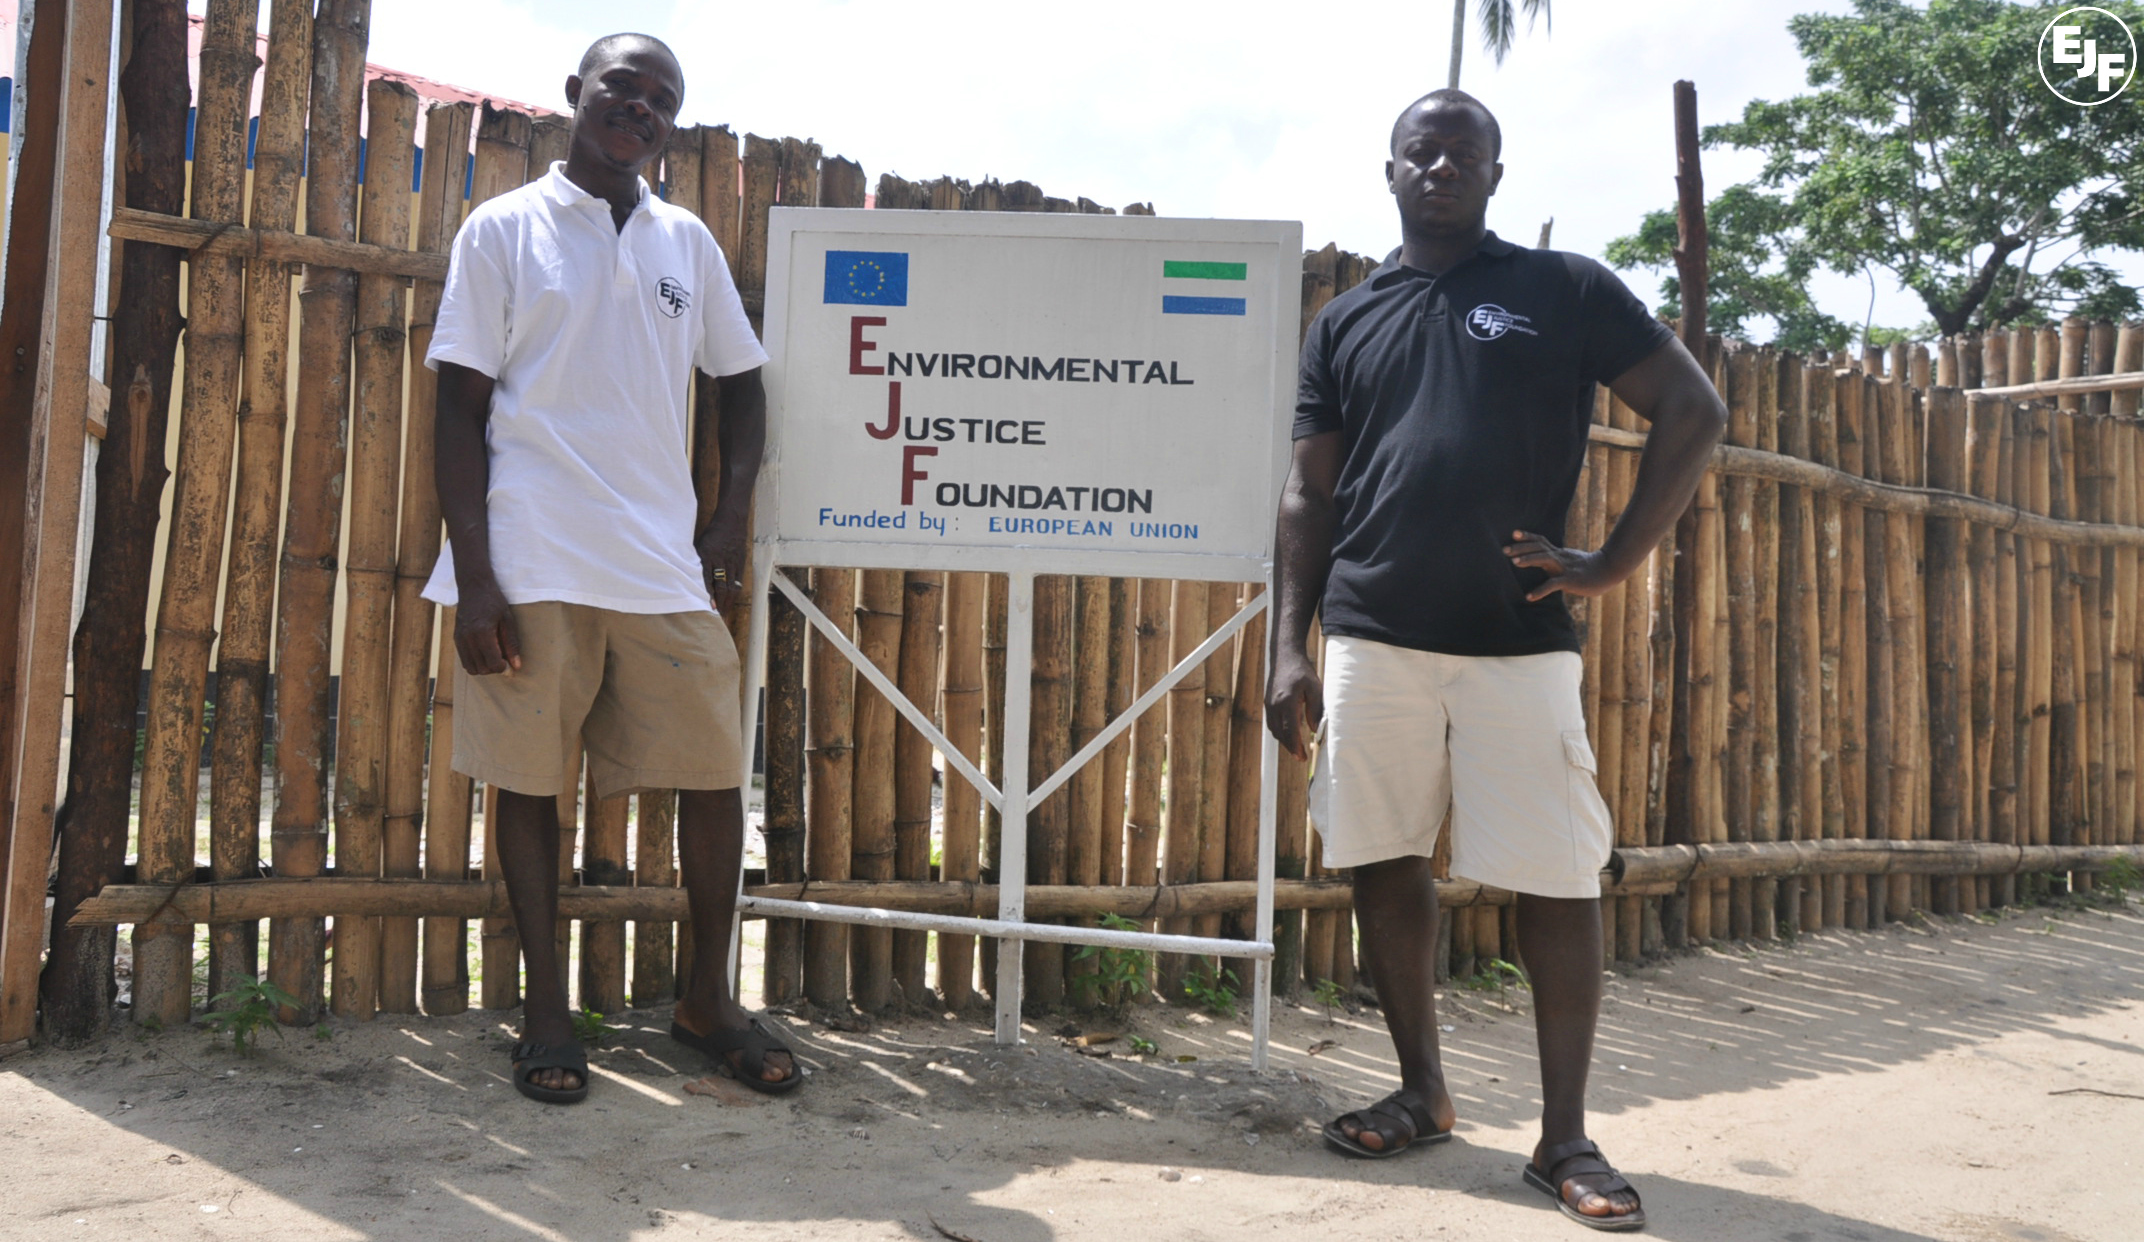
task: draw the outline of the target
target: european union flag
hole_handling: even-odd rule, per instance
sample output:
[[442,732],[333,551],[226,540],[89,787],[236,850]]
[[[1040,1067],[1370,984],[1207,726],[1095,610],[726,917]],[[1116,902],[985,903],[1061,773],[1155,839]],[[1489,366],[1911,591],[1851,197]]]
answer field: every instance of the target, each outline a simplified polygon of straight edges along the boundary
[[907,302],[908,260],[907,252],[875,252],[829,250],[826,255],[823,302],[883,306],[905,306]]

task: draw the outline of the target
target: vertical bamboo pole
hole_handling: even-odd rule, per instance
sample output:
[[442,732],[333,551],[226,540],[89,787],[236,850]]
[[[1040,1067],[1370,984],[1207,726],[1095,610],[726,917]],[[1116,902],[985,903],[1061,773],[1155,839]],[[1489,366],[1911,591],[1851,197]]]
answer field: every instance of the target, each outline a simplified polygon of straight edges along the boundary
[[739,275],[740,220],[741,216],[739,148],[737,136],[726,126],[701,127],[701,202],[699,213],[725,255],[734,281]]
[[[2016,844],[2020,814],[2018,751],[2020,685],[2017,640],[2020,624],[2018,541],[2009,535],[1991,533],[1993,564],[1993,702],[1990,728],[1988,841]],[[1990,497],[2001,504],[2013,504],[2018,449],[2016,407],[2005,402],[1994,405],[1996,443],[1993,450],[1996,459]],[[1990,904],[2001,905],[2014,901],[2014,877],[2000,877],[1990,885]]]
[[[2082,558],[2066,544],[2053,547],[2052,646],[2050,714],[2050,843],[2063,845],[2089,843],[2085,831],[2087,808],[2083,779],[2086,745],[2080,702],[2084,621],[2078,570]],[[2052,516],[2068,521],[2079,517],[2076,490],[2075,413],[2059,409],[2052,414],[2048,484]]]
[[[368,273],[358,280],[355,391],[348,447],[350,520],[345,561],[346,609],[335,750],[334,843],[338,875],[382,876],[396,525],[399,494],[406,309],[401,279]],[[369,133],[363,170],[370,192],[365,195],[360,238],[365,243],[401,249],[409,245],[417,96],[409,86],[381,77],[368,86]],[[339,1016],[370,1021],[379,1005],[380,926],[378,917],[338,916],[330,1005]]]
[[[1695,582],[1695,606],[1688,629],[1691,725],[1689,731],[1692,752],[1690,803],[1692,840],[1707,842],[1714,840],[1722,818],[1711,753],[1712,725],[1716,716],[1714,698],[1725,691],[1726,671],[1717,644],[1715,586],[1718,569],[1716,561],[1720,489],[1717,475],[1708,471],[1699,485],[1697,496],[1698,524],[1689,567]],[[1714,929],[1713,881],[1701,880],[1690,884],[1688,926],[1690,937],[1703,942],[1727,931],[1725,927]]]
[[[486,1009],[511,1009],[520,1003],[520,942],[518,929],[510,917],[487,917],[481,921],[479,932],[480,970],[479,1006]],[[498,786],[487,784],[483,792],[483,841],[481,875],[486,881],[503,882],[498,860],[497,831]],[[451,649],[452,643],[446,643],[443,648]]]
[[[600,796],[591,765],[585,784],[585,834],[579,880],[584,885],[611,886],[631,885],[635,876],[627,867],[627,846],[632,799],[630,795]],[[596,1013],[615,1014],[626,1008],[626,929],[623,921],[586,919],[580,921],[581,944],[578,985],[579,1005]]]
[[[805,688],[807,624],[801,612],[781,592],[770,590],[767,598],[768,618],[765,729],[765,806],[763,824],[769,882],[798,882],[806,877],[806,705]],[[766,922],[761,1000],[768,1005],[787,1003],[802,995],[804,924],[798,919],[776,919]]]
[[[2040,539],[2030,543],[2032,597],[2029,657],[2026,662],[2027,693],[2026,706],[2031,722],[2025,741],[2025,770],[2030,792],[2032,844],[2051,844],[2051,772],[2055,634],[2059,622],[2051,545]],[[2044,405],[2030,408],[2031,437],[2021,498],[2031,511],[2045,516],[2052,513],[2051,475],[2053,411]]]
[[[678,795],[676,790],[641,791],[636,797],[634,865],[632,883],[640,887],[675,887],[678,882],[675,842]],[[638,920],[633,925],[631,999],[634,1008],[649,1008],[663,1004],[679,994],[675,968],[674,924],[668,921]],[[770,727],[769,759],[771,768],[772,747]]]
[[[1968,802],[1971,838],[1983,842],[1995,840],[1992,831],[1997,794],[1995,771],[1997,693],[1998,593],[1994,530],[1983,523],[1971,523],[1966,530],[1966,579],[1969,595],[1967,679],[1972,748],[1967,761],[1973,779]],[[1966,485],[1970,494],[1992,501],[1996,498],[1997,472],[2000,467],[2002,406],[1994,400],[1968,400],[1967,411]],[[1961,895],[1970,897],[1973,911],[1990,903],[1989,877],[1961,886]]]
[[[1676,771],[1674,750],[1676,698],[1675,687],[1678,681],[1676,613],[1678,566],[1676,533],[1670,532],[1654,550],[1647,613],[1651,703],[1645,738],[1644,841],[1648,846],[1667,843],[1671,825],[1669,784]],[[1685,944],[1687,896],[1679,895],[1645,899],[1643,934],[1646,943],[1658,949]]]
[[[1781,484],[1778,489],[1777,555],[1771,579],[1778,593],[1777,710],[1775,730],[1779,752],[1780,812],[1775,839],[1812,840],[1821,836],[1823,743],[1818,551],[1814,497],[1810,489]],[[1810,461],[1812,425],[1801,365],[1790,357],[1792,395],[1783,394],[1779,403],[1778,450],[1786,455]],[[1814,930],[1821,925],[1821,887],[1796,878],[1786,882],[1777,908],[1792,930]]]
[[[2113,842],[2135,844],[2144,825],[2144,789],[2140,789],[2139,775],[2144,766],[2144,578],[2144,559],[2135,548],[2124,547],[2114,550],[2112,596],[2116,605],[2109,697],[2114,724]],[[2107,465],[2116,488],[2116,520],[2125,525],[2144,525],[2144,503],[2138,478],[2140,442],[2144,442],[2144,424],[2137,421],[2142,393],[2135,389],[2108,394],[2114,444]],[[2109,373],[2144,371],[2144,325],[2124,324],[2116,333]]]
[[[1007,641],[1009,628],[1009,578],[1003,574],[990,574],[985,581],[984,624],[984,718],[986,761],[985,771],[991,782],[1002,790],[1005,734]],[[999,865],[1004,815],[996,808],[985,806],[981,847],[983,874],[994,874]],[[978,944],[978,964],[986,990],[994,997],[999,940],[985,937]]]
[[[1892,786],[1898,771],[1901,721],[1895,697],[1897,685],[1890,594],[1893,577],[1890,571],[1889,514],[1879,511],[1868,514],[1865,530],[1868,600],[1869,687],[1867,736],[1869,745],[1868,786],[1869,837],[1894,839],[1906,826],[1898,820]],[[1895,390],[1877,382],[1864,388],[1864,474],[1879,481],[1886,477],[1885,461],[1894,451],[1890,444],[1896,404],[1885,395]],[[1870,925],[1905,914],[1894,886],[1886,880],[1870,880]]]
[[[555,877],[561,888],[577,883],[576,857],[582,821],[583,781],[585,754],[581,739],[575,738],[563,770],[567,773],[562,791],[555,799],[559,835]],[[554,946],[561,991],[570,995],[575,981],[571,972],[573,936],[577,920],[559,918],[554,921]],[[592,820],[597,801],[591,794],[586,800],[586,808]],[[526,960],[522,958],[516,963],[519,973],[526,975]],[[487,865],[487,878],[500,878],[501,874]]]
[[[1198,827],[1201,802],[1205,720],[1203,679],[1194,672],[1180,680],[1168,693],[1168,752],[1164,862],[1165,884],[1193,883],[1198,877]],[[1206,636],[1208,583],[1180,580],[1173,585],[1170,666],[1188,656]],[[1167,1000],[1181,999],[1185,973],[1191,966],[1182,954],[1162,954],[1157,963],[1158,987]],[[1188,919],[1164,920],[1164,930],[1174,933],[1189,932]]]
[[[1779,583],[1781,502],[1779,485],[1769,480],[1757,480],[1751,503],[1755,540],[1756,631],[1752,713],[1754,778],[1752,839],[1761,842],[1781,840],[1782,808],[1781,761],[1782,742],[1778,721],[1781,681],[1779,659],[1780,632],[1787,619]],[[1757,369],[1757,448],[1771,453],[1779,450],[1779,421],[1781,408],[1781,358],[1767,349],[1759,354]],[[1758,878],[1751,883],[1751,933],[1763,941],[1776,938],[1780,884],[1776,879]]]
[[[1040,575],[1035,580],[1028,772],[1036,783],[1057,771],[1069,757],[1073,700],[1074,581],[1065,575]],[[1026,878],[1029,884],[1063,884],[1068,882],[1071,791],[1062,787],[1028,814],[1026,825],[1028,848]],[[1066,954],[1064,946],[1030,941],[1024,947],[1026,998],[1039,1009],[1060,1006],[1065,996],[1064,970]]]
[[[421,592],[440,547],[441,525],[434,480],[433,437],[437,387],[428,374],[412,369],[407,399],[389,669],[389,725],[383,832],[383,874],[394,879],[421,875],[420,826],[425,823],[426,749],[434,712],[430,688],[435,616]],[[473,108],[465,103],[434,105],[427,113],[421,197],[415,231],[417,249],[432,253],[446,252],[461,215]],[[419,992],[418,919],[390,918],[382,922],[381,1010],[415,1013]],[[409,332],[410,359],[421,366],[428,349],[442,288],[439,282],[419,281],[413,287]],[[459,779],[463,808],[467,807],[467,780],[451,774],[447,748],[439,748],[436,771],[442,784]],[[449,920],[454,935],[464,935],[461,920]]]
[[[932,825],[933,748],[913,726],[900,719],[895,741],[895,879],[929,881]],[[898,685],[906,697],[943,725],[935,700],[940,680],[941,621],[944,603],[944,574],[912,571],[905,575]],[[927,1003],[928,932],[894,932],[892,970],[901,999],[910,1006]],[[947,786],[965,781],[948,771]]]
[[[983,758],[983,635],[984,575],[968,572],[948,573],[945,585],[943,727],[948,739],[961,754],[973,763]],[[945,778],[941,880],[974,882],[980,878],[981,794],[974,786],[949,771]],[[973,999],[975,937],[940,935],[938,943],[940,996],[948,1010],[960,1013]]]
[[[1753,513],[1755,480],[1745,476],[1729,476],[1720,485],[1724,500],[1728,695],[1726,840],[1744,843],[1752,839],[1756,794],[1754,701],[1757,670],[1756,643],[1756,536]],[[1729,422],[1726,435],[1728,443],[1747,448],[1756,448],[1757,399],[1755,379],[1757,358],[1753,350],[1738,349],[1728,353],[1726,371]],[[1729,925],[1714,928],[1714,934],[1745,940],[1752,932],[1749,879],[1729,880]]]
[[[1160,848],[1163,825],[1163,777],[1171,707],[1157,703],[1132,724],[1126,820],[1124,882],[1129,885],[1156,885],[1160,883]],[[1136,581],[1136,608],[1133,622],[1134,696],[1146,694],[1168,668],[1171,648],[1171,584],[1165,580],[1149,579]],[[1151,920],[1141,925],[1152,931]]]
[[[1969,838],[1967,799],[1972,787],[1972,692],[1970,686],[1970,619],[1964,524],[1957,519],[1932,517],[1927,520],[1927,701],[1930,730],[1931,837],[1939,841]],[[1959,493],[1967,491],[1968,428],[1964,395],[1958,389],[1942,388],[1928,392],[1928,486]],[[1943,913],[1956,913],[1960,902],[1955,881],[1935,886],[1935,909]]]
[[[1892,713],[1886,834],[1893,840],[1912,840],[1919,813],[1918,714],[1925,709],[1920,642],[1919,572],[1910,515],[1886,511],[1884,524],[1885,612],[1892,681],[1889,702]],[[1890,483],[1911,484],[1912,391],[1892,382],[1881,387],[1877,443],[1881,454],[1881,477]],[[1912,877],[1892,876],[1885,901],[1891,918],[1902,918],[1914,902]]]
[[[212,645],[234,443],[244,320],[243,261],[235,256],[194,256],[188,275],[180,447],[156,626],[142,773],[138,874],[145,883],[180,883],[193,879],[205,686]],[[190,216],[201,221],[237,223],[241,219],[249,87],[254,71],[255,5],[237,0],[219,0],[204,25]],[[191,1007],[193,929],[187,924],[161,920],[135,926],[133,1018],[176,1025],[187,1021]],[[238,838],[249,826],[228,823],[224,862],[236,863],[246,850]]]
[[[1134,630],[1137,610],[1137,581],[1113,577],[1108,584],[1109,618],[1109,653],[1105,697],[1105,720],[1112,721],[1125,712],[1131,702],[1136,663]],[[1113,885],[1124,884],[1127,781],[1131,741],[1129,730],[1121,732],[1106,746],[1100,760],[1102,767],[1102,804],[1101,883]]]
[[[1224,877],[1227,851],[1229,745],[1235,681],[1235,657],[1241,634],[1233,642],[1223,644],[1203,665],[1205,720],[1202,739],[1198,880],[1217,881]],[[1239,592],[1235,584],[1215,583],[1208,585],[1205,632],[1210,633],[1220,629],[1234,613]],[[1211,937],[1220,935],[1221,916],[1209,915],[1194,920],[1196,934]]]
[[[854,671],[837,648],[815,632],[811,635],[808,695],[811,746],[808,751],[807,875],[814,880],[849,879],[852,862]],[[848,1006],[849,935],[847,925],[813,920],[805,925],[804,986],[808,999],[825,1009],[842,1010]],[[812,601],[838,626],[848,629],[856,610],[855,571],[844,569],[816,569],[811,574]]]
[[[1110,645],[1109,579],[1097,577],[1081,577],[1074,580],[1074,648],[1070,751],[1077,752],[1106,725]],[[1067,883],[1092,887],[1103,882],[1103,766],[1098,757],[1075,774],[1070,783]],[[1070,976],[1093,974],[1097,964],[1092,959],[1066,963]],[[1086,999],[1074,984],[1071,1000]]]
[[[891,703],[860,677],[855,687],[850,878],[881,881],[894,879],[895,831],[895,711]],[[855,621],[858,649],[889,679],[897,678],[901,642],[903,577],[900,570],[862,570]],[[870,1013],[885,1010],[892,1001],[892,938],[890,929],[861,927],[851,928],[850,994],[855,1004]]]
[[[1262,613],[1248,621],[1243,629],[1231,701],[1231,724],[1227,774],[1226,852],[1222,877],[1231,880],[1256,880],[1258,873],[1258,840],[1261,794],[1266,615]],[[1249,939],[1255,934],[1250,913],[1239,914],[1233,934]],[[1242,598],[1247,602],[1263,593],[1262,583],[1248,587]]]
[[[288,509],[277,603],[276,718],[277,800],[273,827],[278,875],[294,877],[317,875],[324,868],[328,814],[327,776],[332,730],[330,664],[341,506],[330,499],[343,493],[346,421],[350,402],[349,354],[354,325],[356,278],[350,271],[308,266],[301,296],[300,364],[287,479]],[[370,26],[367,0],[329,0],[316,11],[307,149],[306,232],[338,240],[354,240],[363,62]],[[320,1003],[324,938],[322,920],[314,918],[271,923],[270,976],[308,1010]]]
[[[263,743],[282,486],[293,268],[289,265],[254,259],[248,274],[245,337],[230,545],[217,662],[217,710],[211,746],[211,840],[227,846],[212,850],[212,875],[221,881],[255,873],[260,853]],[[311,5],[300,0],[275,3],[255,144],[250,224],[257,229],[295,229],[311,46]],[[227,991],[238,974],[258,974],[257,922],[212,926],[209,993]]]
[[[1881,574],[1872,570],[1869,555],[1870,516],[1859,504],[1841,502],[1841,576],[1840,746],[1845,837],[1864,840],[1873,835],[1869,808],[1874,804],[1874,774],[1887,759],[1887,749],[1879,752],[1871,728],[1871,690],[1875,680],[1871,635],[1881,603],[1871,600],[1872,588],[1880,589]],[[1856,371],[1840,371],[1836,377],[1838,468],[1847,473],[1866,476],[1869,472],[1864,413],[1872,400],[1870,380]],[[1881,922],[1881,900],[1873,901],[1869,876],[1846,876],[1843,925],[1859,930]]]
[[[1810,510],[1814,543],[1817,622],[1817,704],[1820,740],[1820,818],[1811,835],[1827,840],[1844,837],[1846,816],[1841,748],[1842,584],[1842,506],[1838,499],[1826,491],[1814,491]],[[1804,367],[1803,388],[1811,460],[1836,468],[1839,455],[1836,398],[1837,387],[1828,367],[1809,365]],[[1804,930],[1841,926],[1844,920],[1845,876],[1827,876],[1808,882],[1813,904],[1805,900]]]
[[[1593,728],[1599,789],[1621,842],[1626,724],[1630,695],[1625,681],[1628,670],[1625,648],[1630,636],[1625,622],[1628,602],[1642,582],[1641,578],[1621,584],[1592,603],[1587,642],[1595,651],[1598,711],[1588,722]],[[1597,456],[1587,470],[1601,473],[1603,505],[1600,520],[1603,530],[1612,529],[1628,502],[1631,453],[1601,446],[1592,450]],[[1603,957],[1611,963],[1618,957],[1624,929],[1623,906],[1619,900],[1602,901]],[[1602,389],[1597,396],[1593,420],[1604,425],[1613,422],[1613,395]]]
[[[1652,579],[1660,572],[1661,558],[1656,553],[1642,572],[1633,576],[1623,587],[1621,617],[1622,670],[1618,679],[1622,711],[1620,744],[1607,761],[1619,766],[1614,820],[1618,846],[1640,847],[1646,844],[1648,781],[1653,709],[1650,639]],[[1643,954],[1644,898],[1618,898],[1616,958],[1629,963]],[[1635,474],[1634,454],[1622,453],[1613,469],[1611,484],[1626,506]],[[1610,400],[1610,425],[1626,430],[1638,429],[1636,412],[1620,401]]]
[[[51,939],[35,1007],[46,1039],[67,1046],[104,1032],[111,1016],[117,927],[69,927],[79,904],[122,877],[132,822],[140,679],[147,643],[150,586],[163,488],[171,388],[180,331],[181,253],[168,247],[124,243],[114,248],[110,378],[114,397],[96,463],[89,549],[71,649],[74,697],[64,810],[60,812],[50,915]],[[178,0],[137,0],[124,6],[115,149],[127,153],[114,170],[113,200],[130,208],[174,215],[185,212],[185,135],[188,119],[186,12]],[[44,218],[19,230],[13,244],[44,255],[43,263],[17,250],[9,329],[43,323],[42,287],[50,270],[50,195],[56,191],[57,146],[47,125],[35,125],[33,145],[44,149],[45,169],[35,157],[17,167],[28,190],[17,202],[23,215]],[[47,56],[65,36],[64,26],[45,21],[31,34],[36,50],[23,75],[31,81],[48,78]],[[218,992],[219,944],[236,941],[251,949],[254,923],[239,930],[211,926],[211,993]],[[11,391],[35,399],[36,379],[28,366],[12,375]],[[7,533],[24,535],[23,507],[10,500]],[[57,111],[63,91],[53,89],[25,111]],[[20,634],[19,609],[0,624],[0,645]],[[226,636],[219,674],[219,703],[232,668]],[[42,900],[45,876],[41,870],[26,885]],[[11,844],[11,829],[0,825],[0,858]],[[18,479],[28,463],[19,457],[4,468]],[[20,578],[5,602],[19,605]],[[27,550],[18,539],[7,555],[11,558]]]

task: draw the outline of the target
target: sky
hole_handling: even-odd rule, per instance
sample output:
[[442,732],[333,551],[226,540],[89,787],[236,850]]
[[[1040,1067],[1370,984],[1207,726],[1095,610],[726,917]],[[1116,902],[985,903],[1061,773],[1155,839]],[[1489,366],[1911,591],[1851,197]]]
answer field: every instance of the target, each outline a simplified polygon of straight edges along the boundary
[[[372,0],[372,62],[473,89],[563,110],[563,81],[591,39],[622,28],[654,33],[678,50],[688,78],[681,123],[727,123],[739,132],[812,138],[876,176],[1028,179],[1056,197],[1086,196],[1111,207],[1150,201],[1161,215],[1301,220],[1306,241],[1381,257],[1399,238],[1382,171],[1391,119],[1411,98],[1445,83],[1452,11],[1443,3],[1337,0],[1301,5],[1155,0],[1046,5],[960,0],[783,0],[783,4],[591,3],[573,0]],[[1634,230],[1645,211],[1673,204],[1672,82],[1695,81],[1703,124],[1735,118],[1750,99],[1777,99],[1804,90],[1803,68],[1785,24],[1794,13],[1849,10],[1844,0],[1565,0],[1496,67],[1471,30],[1460,84],[1490,105],[1504,129],[1506,177],[1490,208],[1489,226],[1528,246],[1552,217],[1554,246],[1599,256],[1610,239]],[[1819,277],[1816,294],[1824,310],[1856,323],[1870,312],[1871,284],[1860,275]],[[1873,322],[1907,328],[1928,318],[1918,299],[1878,277]],[[1755,155],[1721,150],[1705,153],[1705,182],[1712,193],[1756,172]],[[1648,303],[1658,301],[1658,274],[1624,273]],[[2144,281],[2144,260],[2124,265]]]

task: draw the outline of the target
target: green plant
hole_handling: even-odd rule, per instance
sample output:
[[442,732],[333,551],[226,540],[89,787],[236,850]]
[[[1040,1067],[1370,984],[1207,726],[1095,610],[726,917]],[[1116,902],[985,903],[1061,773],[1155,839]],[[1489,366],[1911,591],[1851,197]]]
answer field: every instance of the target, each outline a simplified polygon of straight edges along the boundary
[[2095,875],[2095,892],[2118,902],[2132,889],[2144,887],[2144,872],[2133,859],[2125,855],[2112,857]]
[[1185,995],[1209,1013],[1220,1017],[1231,1018],[1235,1017],[1235,1006],[1240,993],[1240,984],[1234,972],[1226,968],[1209,965],[1205,971],[1188,971],[1184,984]]
[[[1152,955],[1144,950],[1086,944],[1073,954],[1074,963],[1094,962],[1094,970],[1073,975],[1071,982],[1081,1004],[1115,1006],[1127,1003],[1146,990]],[[1100,915],[1101,926],[1107,930],[1136,931],[1140,926],[1134,921],[1113,913]]]
[[333,1031],[326,1021],[320,1021],[313,1030],[316,1040],[323,1042],[330,1041],[333,1037]]
[[1321,980],[1316,986],[1313,992],[1313,1000],[1326,1009],[1329,1025],[1335,1021],[1337,1011],[1344,1003],[1344,992],[1337,980],[1327,978]]
[[604,1015],[590,1010],[584,1006],[572,1015],[575,1040],[585,1045],[600,1045],[608,1035],[616,1033],[620,1028],[609,1026],[603,1022]]
[[228,1034],[232,1037],[234,1049],[242,1055],[248,1054],[248,1044],[261,1029],[273,1030],[281,1039],[282,1029],[275,1019],[278,1008],[300,1008],[300,1001],[269,981],[239,974],[236,986],[210,999],[210,1005],[220,1007],[202,1016],[215,1034]]
[[1480,992],[1496,991],[1500,1000],[1507,1000],[1508,990],[1513,986],[1526,988],[1530,985],[1522,968],[1501,958],[1490,958],[1481,964],[1477,973],[1459,981],[1460,985],[1468,990]]
[[1146,1056],[1158,1054],[1158,1046],[1152,1041],[1136,1035],[1132,1035],[1127,1037],[1133,1055]]

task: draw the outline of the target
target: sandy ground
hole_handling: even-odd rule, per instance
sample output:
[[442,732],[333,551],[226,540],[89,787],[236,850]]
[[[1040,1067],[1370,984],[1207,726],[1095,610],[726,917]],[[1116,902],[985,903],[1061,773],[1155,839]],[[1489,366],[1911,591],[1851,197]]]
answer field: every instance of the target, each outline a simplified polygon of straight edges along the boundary
[[[0,1237],[349,1239],[964,1238],[987,1242],[1088,1238],[1393,1237],[1552,1239],[1581,1236],[1517,1177],[1538,1107],[1525,993],[1445,992],[1449,1074],[1462,1110],[1457,1142],[1383,1163],[1344,1159],[1321,1148],[1315,1125],[1393,1084],[1389,1047],[1374,1011],[1339,1015],[1286,1007],[1277,1015],[1273,1073],[1250,1072],[1248,1026],[1157,1007],[1076,1029],[1144,1034],[1158,1055],[1087,1057],[1066,1046],[1063,1019],[1036,1023],[1022,1049],[994,1048],[983,1016],[913,1017],[854,1032],[787,1018],[814,1073],[796,1095],[768,1102],[718,1078],[663,1037],[664,1015],[640,1011],[599,1055],[595,1095],[574,1110],[530,1105],[507,1084],[502,1014],[395,1020],[291,1035],[244,1059],[199,1031],[116,1035],[98,1048],[35,1051],[0,1064],[0,1147],[8,1174]],[[1644,1191],[1655,1237],[1708,1242],[2144,1239],[2144,906],[2014,914],[1992,924],[1947,919],[1760,950],[1698,953],[1611,977],[1594,1086],[1594,1135]]]

